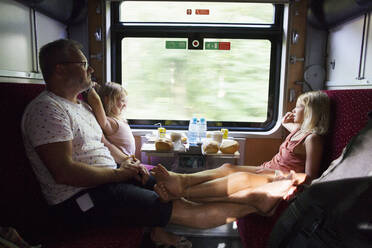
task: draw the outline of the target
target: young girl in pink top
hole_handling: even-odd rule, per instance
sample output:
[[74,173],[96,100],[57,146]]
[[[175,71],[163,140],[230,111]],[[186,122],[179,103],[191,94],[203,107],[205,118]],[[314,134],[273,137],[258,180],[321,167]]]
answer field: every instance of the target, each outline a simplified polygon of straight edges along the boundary
[[93,88],[89,93],[88,101],[94,112],[96,118],[104,133],[106,138],[123,152],[128,155],[135,155],[135,140],[130,127],[123,113],[127,105],[128,99],[127,91],[120,85],[116,83],[108,82],[103,86],[98,88],[99,96]]
[[[97,86],[99,95],[93,87],[88,93],[88,103],[92,108],[96,118],[104,133],[106,138],[114,145],[127,155],[134,156],[136,147],[134,137],[130,127],[123,113],[127,105],[128,99],[127,91],[119,84],[111,82],[107,82],[104,86]],[[167,232],[162,228],[156,227],[151,230],[151,237],[154,242],[167,245],[172,245],[179,248],[187,248],[191,247],[191,243],[183,237],[180,237]],[[150,165],[145,165],[141,164],[149,170],[154,167]]]
[[243,203],[247,194],[255,187],[277,179],[277,176],[282,177],[291,171],[298,173],[306,173],[306,182],[309,183],[314,179],[318,177],[320,173],[320,166],[323,149],[323,136],[328,130],[329,125],[330,105],[328,96],[321,91],[303,93],[298,99],[295,108],[290,112],[286,113],[282,119],[282,124],[290,133],[280,147],[279,152],[269,161],[264,163],[260,166],[238,166],[229,164],[225,164],[216,169],[208,170],[192,174],[180,174],[169,172],[162,166],[157,166],[153,171],[158,182],[159,182],[155,190],[166,200],[183,197],[199,202],[216,201],[226,201],[230,202]]

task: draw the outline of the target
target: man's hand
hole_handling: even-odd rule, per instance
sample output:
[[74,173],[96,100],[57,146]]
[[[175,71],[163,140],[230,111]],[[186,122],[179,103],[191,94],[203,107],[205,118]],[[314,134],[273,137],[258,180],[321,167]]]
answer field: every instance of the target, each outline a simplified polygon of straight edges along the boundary
[[119,175],[119,181],[124,181],[128,180],[132,178],[135,178],[140,181],[141,179],[139,175],[140,175],[140,171],[139,160],[138,161],[134,161],[132,157],[130,157],[121,163],[119,169],[118,167],[117,171]]
[[128,160],[131,160],[133,162],[133,166],[139,167],[138,168],[139,172],[138,173],[135,177],[135,179],[141,182],[143,186],[144,185],[145,185],[150,175],[145,166],[144,166],[140,164],[140,160],[138,159],[133,155],[132,154]]
[[140,174],[142,185],[145,185],[149,178],[150,174],[148,170],[147,170],[145,166],[142,165],[138,165],[140,166]]

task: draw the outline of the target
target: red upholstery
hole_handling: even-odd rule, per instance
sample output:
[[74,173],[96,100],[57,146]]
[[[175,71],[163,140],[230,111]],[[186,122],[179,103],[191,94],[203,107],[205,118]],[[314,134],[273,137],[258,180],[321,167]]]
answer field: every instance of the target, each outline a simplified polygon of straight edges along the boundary
[[[329,90],[325,91],[331,99],[331,126],[330,131],[326,138],[325,148],[325,152],[322,165],[322,171],[326,169],[332,161],[340,155],[343,149],[349,141],[358,131],[364,127],[367,121],[367,113],[372,110],[372,89],[367,89],[363,90]],[[253,214],[247,216],[238,220],[238,228],[242,242],[245,248],[263,248],[276,221],[284,210],[288,205],[288,203],[283,201],[278,208],[273,217],[265,217]]]
[[358,133],[367,123],[367,113],[372,110],[372,89],[367,89],[363,90],[329,90],[325,91],[331,99],[331,108],[332,112],[331,117],[331,125],[329,134],[326,136],[325,152],[322,165],[322,169],[325,170],[333,160],[337,158],[341,153],[343,149],[352,137]]
[[47,205],[41,194],[40,188],[27,159],[23,145],[20,124],[23,112],[28,103],[44,89],[44,85],[30,84],[6,83],[0,83],[1,102],[0,114],[2,118],[0,128],[3,134],[1,154],[2,162],[0,165],[0,226],[14,226],[29,243],[42,243],[43,247],[54,248],[73,248],[78,247],[97,248],[101,247],[114,248],[134,248],[140,246],[143,233],[143,228],[132,228],[120,226],[89,228],[82,228],[76,232],[60,226],[52,216],[48,215],[47,209]]

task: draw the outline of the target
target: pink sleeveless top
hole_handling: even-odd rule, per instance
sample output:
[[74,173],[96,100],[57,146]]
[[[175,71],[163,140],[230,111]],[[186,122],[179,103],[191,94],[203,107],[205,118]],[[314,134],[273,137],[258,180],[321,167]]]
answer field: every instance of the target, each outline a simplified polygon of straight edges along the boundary
[[118,130],[113,134],[105,137],[110,141],[110,142],[116,146],[126,154],[129,155],[134,155],[135,153],[136,146],[135,145],[135,140],[132,132],[130,127],[126,121],[113,118],[111,119],[115,120],[117,124],[118,122]]
[[312,133],[310,132],[306,133],[301,139],[291,141],[292,136],[297,132],[297,129],[287,136],[286,140],[282,143],[279,149],[279,152],[274,156],[272,160],[264,163],[260,166],[267,168],[278,170],[285,172],[290,172],[291,169],[298,173],[305,173],[306,154],[298,154],[294,153],[294,149],[305,140],[306,137]]

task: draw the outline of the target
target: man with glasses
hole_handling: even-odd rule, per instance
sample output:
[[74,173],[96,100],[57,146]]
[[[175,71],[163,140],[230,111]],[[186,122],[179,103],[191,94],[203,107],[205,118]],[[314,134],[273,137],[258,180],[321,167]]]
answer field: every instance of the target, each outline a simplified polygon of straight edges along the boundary
[[202,204],[193,204],[180,200],[162,202],[157,194],[153,190],[155,180],[139,162],[133,157],[128,157],[106,140],[89,106],[78,99],[78,95],[92,86],[91,76],[94,71],[88,64],[79,44],[73,41],[61,39],[50,43],[41,48],[39,56],[41,68],[46,85],[46,90],[30,103],[24,114],[22,122],[22,129],[26,151],[36,175],[40,183],[43,194],[51,208],[66,220],[73,220],[77,222],[84,222],[89,218],[89,222],[120,219],[122,223],[145,226],[165,226],[168,222],[192,227],[207,228],[224,224],[252,212],[270,210],[276,202],[280,200],[293,184],[290,180],[285,180],[264,186],[253,191],[247,197],[247,204],[218,203]]

